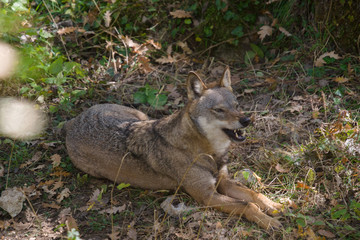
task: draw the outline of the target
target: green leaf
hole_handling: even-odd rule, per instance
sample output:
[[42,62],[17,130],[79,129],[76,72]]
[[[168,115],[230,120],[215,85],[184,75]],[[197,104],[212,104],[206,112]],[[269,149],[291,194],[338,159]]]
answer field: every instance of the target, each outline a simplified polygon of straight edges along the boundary
[[305,227],[306,225],[305,219],[303,218],[297,218],[296,220],[297,224],[301,226],[301,227]]
[[60,57],[52,63],[48,69],[48,72],[53,75],[57,75],[58,74],[63,70],[63,61],[62,57]]
[[256,55],[256,53],[252,51],[246,51],[245,56],[245,64],[250,65],[251,65],[251,62]]
[[247,171],[243,171],[242,174],[245,180],[248,180],[250,175],[251,174]]
[[123,190],[121,189],[126,188],[130,186],[130,184],[120,183],[117,187],[118,190]]
[[152,107],[157,108],[161,107],[166,104],[167,100],[168,99],[166,95],[162,94],[157,94],[159,95],[152,95],[148,96],[148,102]]
[[141,103],[143,104],[147,103],[147,97],[145,93],[146,92],[138,91],[136,93],[135,92],[133,96],[134,98],[134,103],[139,104],[137,103]]
[[185,18],[184,23],[188,25],[192,23],[192,20],[190,19],[186,19]]
[[250,46],[255,53],[261,58],[264,58],[264,54],[260,47],[259,47],[256,45],[251,43]]
[[239,26],[234,29],[233,30],[231,33],[231,34],[236,36],[238,37],[242,37],[244,35],[243,28],[242,26]]
[[71,92],[72,95],[76,97],[78,97],[82,96],[86,94],[86,91],[84,90],[75,90]]
[[227,21],[228,21],[234,18],[235,17],[235,13],[229,10],[225,13],[224,19]]
[[341,217],[347,213],[347,209],[340,209],[340,210],[333,212],[331,215],[333,219],[337,219]]
[[319,220],[320,221],[316,221],[312,224],[315,226],[324,226],[325,224],[323,221]]

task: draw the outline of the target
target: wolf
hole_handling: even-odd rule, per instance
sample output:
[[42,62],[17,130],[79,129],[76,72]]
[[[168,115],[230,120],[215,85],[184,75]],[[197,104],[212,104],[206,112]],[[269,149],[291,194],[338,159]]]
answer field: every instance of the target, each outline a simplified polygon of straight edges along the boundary
[[274,202],[262,194],[254,191],[229,178],[227,166],[227,152],[231,142],[241,142],[245,140],[241,129],[249,125],[250,119],[244,116],[239,108],[237,99],[232,90],[230,70],[227,66],[219,82],[206,86],[196,72],[190,72],[186,81],[188,101],[183,109],[173,114],[157,120],[152,120],[144,113],[125,106],[114,104],[101,104],[93,106],[65,124],[66,140],[66,147],[69,155],[75,166],[86,173],[99,178],[105,178],[118,183],[128,183],[134,187],[156,190],[174,190],[180,187],[199,203],[227,213],[240,215],[266,229],[276,229],[283,225],[274,217],[282,211],[282,204]]

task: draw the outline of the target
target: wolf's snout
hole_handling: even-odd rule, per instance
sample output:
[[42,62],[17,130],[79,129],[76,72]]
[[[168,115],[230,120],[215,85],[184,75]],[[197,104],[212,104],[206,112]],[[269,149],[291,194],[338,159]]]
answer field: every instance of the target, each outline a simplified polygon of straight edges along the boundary
[[242,119],[241,117],[239,121],[243,127],[246,127],[250,124],[251,120],[250,119],[246,117],[242,117]]

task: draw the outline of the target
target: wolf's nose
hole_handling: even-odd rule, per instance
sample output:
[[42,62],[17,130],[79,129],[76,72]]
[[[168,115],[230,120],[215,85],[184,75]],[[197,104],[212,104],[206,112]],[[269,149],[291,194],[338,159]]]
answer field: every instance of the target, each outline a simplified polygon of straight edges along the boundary
[[249,118],[245,117],[242,118],[241,117],[239,121],[243,127],[246,127],[250,124],[251,120]]

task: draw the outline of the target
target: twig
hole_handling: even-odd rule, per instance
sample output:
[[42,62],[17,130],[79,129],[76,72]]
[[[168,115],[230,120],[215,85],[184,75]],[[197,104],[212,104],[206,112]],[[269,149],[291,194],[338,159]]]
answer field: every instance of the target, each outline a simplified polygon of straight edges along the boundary
[[[48,12],[51,19],[55,26],[58,31],[59,29],[59,28],[52,15],[52,14],[49,9],[45,1],[43,0],[42,1]],[[59,34],[60,40],[63,46],[67,57],[69,61],[71,61],[70,57],[66,48],[64,39],[63,39],[62,35]]]
[[6,182],[5,189],[7,189],[8,185],[9,174],[11,163],[13,153],[15,142],[15,140],[13,140],[13,144],[12,146],[10,155],[9,160],[8,169],[7,173]]

